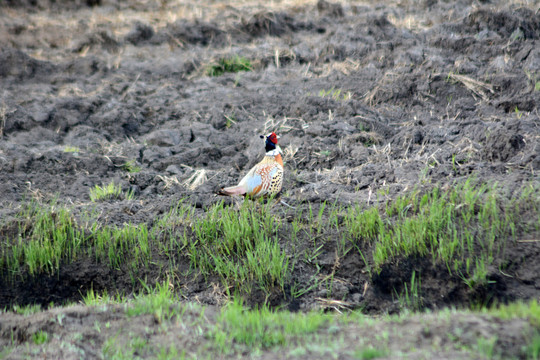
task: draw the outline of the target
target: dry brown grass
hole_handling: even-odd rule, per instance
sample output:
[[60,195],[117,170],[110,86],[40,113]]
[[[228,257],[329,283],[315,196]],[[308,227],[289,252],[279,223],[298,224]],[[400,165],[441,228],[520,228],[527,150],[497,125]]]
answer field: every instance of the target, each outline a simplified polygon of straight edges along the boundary
[[450,72],[448,75],[448,79],[460,83],[473,93],[473,96],[481,97],[485,101],[489,100],[489,94],[493,94],[494,92],[493,86],[487,83],[476,80],[464,75],[461,75]]

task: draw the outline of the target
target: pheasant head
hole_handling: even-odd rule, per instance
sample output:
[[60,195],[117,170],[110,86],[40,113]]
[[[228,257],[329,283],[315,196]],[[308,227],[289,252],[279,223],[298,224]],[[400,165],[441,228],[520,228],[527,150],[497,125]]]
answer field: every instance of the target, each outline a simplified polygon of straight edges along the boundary
[[267,154],[267,156],[270,155],[275,155],[280,154],[282,153],[281,149],[278,144],[279,135],[278,137],[275,133],[276,132],[271,132],[271,133],[265,136],[264,135],[260,135],[261,138],[265,139],[265,150]]

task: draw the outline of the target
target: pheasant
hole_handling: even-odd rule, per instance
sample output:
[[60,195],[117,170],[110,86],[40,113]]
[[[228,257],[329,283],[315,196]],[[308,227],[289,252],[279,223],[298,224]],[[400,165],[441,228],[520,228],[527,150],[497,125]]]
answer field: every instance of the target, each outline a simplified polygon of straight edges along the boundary
[[[278,136],[273,132],[266,136],[265,143],[266,154],[262,161],[257,164],[242,178],[237,186],[223,188],[219,192],[220,195],[226,195],[230,196],[239,195],[245,195],[255,198],[276,195],[281,191],[282,186],[284,169],[281,154],[281,148],[277,145]],[[260,138],[265,138],[262,134]]]

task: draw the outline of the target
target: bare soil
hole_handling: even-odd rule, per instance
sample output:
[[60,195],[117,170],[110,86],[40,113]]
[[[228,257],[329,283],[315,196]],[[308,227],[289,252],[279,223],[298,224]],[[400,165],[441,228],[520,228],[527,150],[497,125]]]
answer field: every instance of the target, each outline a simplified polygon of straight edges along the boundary
[[[281,136],[286,171],[282,199],[299,210],[317,209],[323,204],[377,206],[417,188],[446,187],[470,177],[497,183],[509,194],[525,184],[539,185],[540,153],[540,6],[532,1],[445,1],[441,0],[368,2],[282,1],[267,5],[255,1],[211,2],[85,0],[0,1],[0,241],[5,241],[17,234],[17,211],[31,199],[46,202],[54,199],[70,206],[76,216],[93,209],[103,224],[146,224],[150,226],[183,197],[201,213],[223,198],[215,195],[217,188],[234,184],[264,153],[258,135],[275,131]],[[540,245],[537,234],[522,234],[508,245],[504,274],[495,267],[489,269],[490,286],[472,289],[429,259],[405,258],[385,265],[380,274],[370,274],[358,252],[351,252],[337,263],[331,233],[316,263],[297,263],[292,278],[307,288],[314,277],[333,277],[332,289],[316,286],[297,299],[280,291],[269,299],[263,294],[250,294],[249,305],[265,302],[293,310],[319,309],[330,295],[370,314],[394,312],[401,308],[395,297],[414,272],[422,274],[423,306],[434,309],[540,298]],[[125,269],[112,269],[90,257],[63,264],[57,274],[22,275],[13,283],[11,275],[0,269],[0,307],[31,304],[56,305],[79,301],[88,289],[129,294],[137,290]],[[224,289],[219,288],[219,279],[206,279],[189,271],[189,262],[180,256],[176,274],[164,274],[157,254],[151,266],[138,274],[154,283],[170,276],[181,286],[184,299],[208,305],[222,305]],[[91,203],[90,188],[112,181],[135,193],[135,199]],[[218,58],[246,57],[252,62],[252,71],[209,77],[206,71]],[[130,160],[142,170],[128,173],[123,165]],[[203,169],[205,180],[201,185],[190,182]],[[287,209],[277,206],[274,213],[287,219]],[[288,233],[279,234],[283,249],[287,249]],[[18,327],[26,320],[7,319]],[[92,318],[94,310],[77,310]],[[304,247],[313,246],[306,236]]]

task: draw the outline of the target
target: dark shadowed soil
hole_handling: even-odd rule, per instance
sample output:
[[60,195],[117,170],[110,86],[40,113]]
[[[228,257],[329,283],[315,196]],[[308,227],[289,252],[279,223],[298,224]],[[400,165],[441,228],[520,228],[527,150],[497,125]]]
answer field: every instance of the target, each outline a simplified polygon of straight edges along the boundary
[[[318,210],[322,204],[377,206],[417,188],[447,187],[471,177],[497,184],[509,194],[525,184],[539,185],[540,157],[540,6],[532,1],[446,1],[442,0],[365,2],[285,1],[266,6],[255,1],[237,2],[118,1],[110,0],[0,1],[0,242],[18,236],[16,215],[29,200],[67,204],[76,216],[93,210],[102,224],[146,224],[150,226],[181,199],[196,207],[199,215],[222,198],[214,194],[220,186],[231,186],[264,155],[258,135],[277,131],[284,152],[285,176],[282,199],[299,210]],[[336,262],[336,246],[329,233],[316,263],[297,263],[292,276],[306,289],[314,278],[333,277],[332,290],[320,285],[295,298],[282,292],[271,297],[255,293],[246,300],[252,305],[264,302],[298,311],[321,307],[321,298],[339,299],[368,313],[395,312],[400,307],[395,297],[414,272],[422,274],[423,306],[433,308],[540,298],[540,234],[529,233],[508,244],[506,270],[489,269],[490,286],[473,290],[430,259],[407,258],[386,264],[378,274],[369,273],[360,254],[352,251]],[[136,290],[128,272],[83,257],[61,266],[57,274],[33,276],[24,273],[15,280],[0,268],[0,306],[77,302],[90,289],[128,294]],[[222,305],[224,289],[219,289],[219,279],[206,279],[190,270],[189,262],[179,256],[176,273],[164,275],[158,254],[149,267],[138,274],[153,283],[171,276],[181,286],[184,299],[210,305]],[[135,200],[90,201],[90,188],[113,181],[135,194]],[[251,61],[252,71],[209,77],[206,70],[220,58],[245,57]],[[288,210],[280,204],[273,212],[286,221]],[[289,236],[285,230],[278,241],[287,250]],[[138,172],[126,172],[127,161],[141,168]]]

